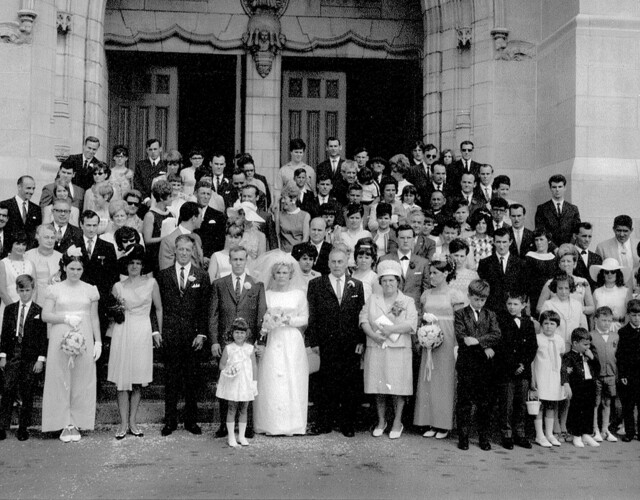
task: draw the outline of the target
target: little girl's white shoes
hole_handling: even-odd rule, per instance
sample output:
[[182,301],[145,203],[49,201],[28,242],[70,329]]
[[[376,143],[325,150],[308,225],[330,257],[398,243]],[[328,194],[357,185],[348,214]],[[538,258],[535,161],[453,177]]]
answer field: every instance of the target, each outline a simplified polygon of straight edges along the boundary
[[572,441],[574,446],[580,448],[584,448],[585,446],[583,441],[581,437],[579,436],[574,436]]
[[589,446],[594,447],[599,447],[600,445],[594,438],[587,434],[586,434],[582,436],[582,439],[583,443]]
[[537,437],[535,438],[535,442],[542,447],[548,448],[552,448],[552,446],[553,446],[545,436],[540,436],[542,437]]
[[602,435],[607,442],[617,442],[618,440],[616,436],[609,431],[607,430],[605,430],[602,434]]
[[600,431],[596,431],[593,436],[593,439],[599,443],[604,441],[603,437]]
[[557,447],[561,446],[561,444],[559,440],[552,434],[548,435],[546,437],[549,443],[553,446],[557,446]]

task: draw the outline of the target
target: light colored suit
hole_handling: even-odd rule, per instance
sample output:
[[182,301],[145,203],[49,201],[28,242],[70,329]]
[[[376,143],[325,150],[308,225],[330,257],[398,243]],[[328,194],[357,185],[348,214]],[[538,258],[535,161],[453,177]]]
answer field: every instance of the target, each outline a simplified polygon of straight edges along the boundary
[[[162,270],[175,265],[176,245],[175,241],[180,234],[184,234],[179,227],[170,234],[161,240],[159,251],[159,269]],[[189,235],[195,240],[196,244],[192,256],[192,263],[197,267],[204,269],[203,255],[201,238],[193,232]]]
[[619,251],[617,239],[614,237],[597,244],[596,253],[601,256],[603,260],[607,258],[613,258],[617,260],[621,266],[629,269],[630,278],[626,286],[632,286],[633,280],[633,270],[637,268],[640,262],[637,251],[639,240],[631,236],[630,241],[631,258],[633,263],[632,269],[624,265]]

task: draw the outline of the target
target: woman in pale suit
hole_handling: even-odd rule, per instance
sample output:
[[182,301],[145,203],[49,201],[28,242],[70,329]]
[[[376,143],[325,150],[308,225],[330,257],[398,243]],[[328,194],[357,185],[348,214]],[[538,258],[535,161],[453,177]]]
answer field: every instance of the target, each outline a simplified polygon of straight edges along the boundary
[[401,292],[398,288],[402,278],[402,269],[398,261],[384,260],[378,266],[378,273],[382,292],[372,294],[360,313],[360,324],[367,337],[364,366],[364,379],[365,393],[376,395],[378,422],[372,433],[374,437],[380,437],[388,425],[385,419],[387,395],[392,395],[395,411],[394,420],[389,435],[390,439],[398,439],[403,432],[402,415],[406,396],[413,395],[412,350],[412,337],[416,332],[418,318],[414,300]]

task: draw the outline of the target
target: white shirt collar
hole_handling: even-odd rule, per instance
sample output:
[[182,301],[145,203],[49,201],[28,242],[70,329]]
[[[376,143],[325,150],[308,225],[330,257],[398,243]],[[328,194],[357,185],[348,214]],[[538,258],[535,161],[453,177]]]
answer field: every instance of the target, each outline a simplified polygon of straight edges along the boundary
[[183,266],[176,261],[175,264],[175,268],[179,279],[179,276],[181,268],[182,267],[184,267],[185,275],[188,276],[191,268],[191,261],[190,261],[186,264]]
[[403,254],[399,249],[397,253],[398,255],[398,259],[401,260],[405,255],[410,260],[412,255],[412,251],[410,251],[406,254],[407,255]]
[[180,230],[182,234],[191,234],[191,231],[186,228],[180,224],[179,226],[178,224],[178,229]]
[[[28,200],[26,200],[22,199],[18,194],[17,196],[16,194],[15,199],[19,206],[20,210],[22,209],[22,204]],[[28,201],[27,204],[28,206]]]

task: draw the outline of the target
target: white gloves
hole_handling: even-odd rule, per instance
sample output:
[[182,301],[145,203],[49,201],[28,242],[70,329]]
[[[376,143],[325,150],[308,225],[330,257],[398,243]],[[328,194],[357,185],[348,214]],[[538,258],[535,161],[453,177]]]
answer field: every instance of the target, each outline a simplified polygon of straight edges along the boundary
[[96,342],[94,343],[93,352],[93,357],[94,361],[96,361],[100,358],[102,351],[102,342]]
[[73,329],[77,329],[81,323],[82,319],[81,317],[74,315],[66,314],[64,320],[65,324],[66,324],[72,327]]
[[254,397],[258,395],[258,385],[257,381],[253,381],[251,382],[251,386],[253,393]]

